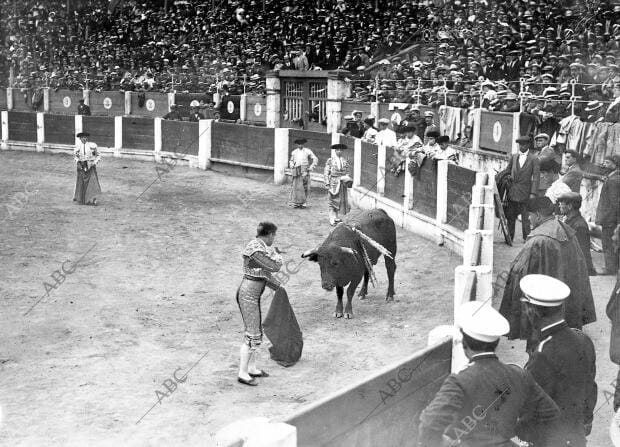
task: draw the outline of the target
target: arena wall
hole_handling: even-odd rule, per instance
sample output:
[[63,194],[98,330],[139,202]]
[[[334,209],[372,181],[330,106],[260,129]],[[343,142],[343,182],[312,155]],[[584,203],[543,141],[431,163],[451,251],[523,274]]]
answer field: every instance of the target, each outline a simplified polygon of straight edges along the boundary
[[297,446],[302,447],[319,446],[332,447],[393,447],[416,444],[420,413],[430,402],[451,370],[452,341],[448,340],[413,354],[408,358],[388,367],[366,379],[310,405],[291,416],[285,422],[297,427]]

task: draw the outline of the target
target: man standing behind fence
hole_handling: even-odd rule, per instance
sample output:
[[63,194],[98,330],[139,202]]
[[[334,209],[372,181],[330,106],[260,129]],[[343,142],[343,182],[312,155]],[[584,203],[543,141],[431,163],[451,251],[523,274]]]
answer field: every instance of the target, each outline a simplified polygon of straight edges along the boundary
[[528,199],[536,197],[538,191],[539,179],[539,161],[537,157],[529,152],[530,138],[526,136],[517,138],[516,141],[519,145],[519,154],[511,155],[507,168],[497,176],[500,177],[505,173],[510,174],[511,180],[508,187],[508,205],[506,211],[506,217],[508,224],[508,229],[512,240],[514,240],[517,216],[521,213],[522,225],[522,233],[524,241],[530,233],[530,227],[526,205]]
[[310,174],[318,163],[318,159],[312,151],[312,150],[303,146],[307,141],[304,137],[293,141],[298,146],[292,151],[289,166],[292,171],[292,187],[290,197],[290,202],[293,203],[294,208],[306,208],[310,182]]

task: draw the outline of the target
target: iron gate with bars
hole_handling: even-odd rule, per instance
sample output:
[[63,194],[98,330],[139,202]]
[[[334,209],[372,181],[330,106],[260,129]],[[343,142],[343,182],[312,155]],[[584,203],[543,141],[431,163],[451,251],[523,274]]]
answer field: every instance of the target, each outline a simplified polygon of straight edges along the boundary
[[310,79],[290,78],[288,79],[282,79],[282,103],[281,105],[282,117],[281,127],[302,128],[306,130],[321,131],[326,131],[327,79]]

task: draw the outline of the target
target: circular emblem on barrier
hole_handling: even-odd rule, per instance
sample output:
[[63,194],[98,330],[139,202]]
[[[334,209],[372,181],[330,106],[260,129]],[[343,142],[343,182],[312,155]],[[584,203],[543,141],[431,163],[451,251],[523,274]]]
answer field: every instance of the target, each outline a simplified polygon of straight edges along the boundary
[[103,105],[105,109],[110,109],[112,106],[112,101],[109,97],[105,97],[103,101]]
[[262,106],[260,103],[256,103],[254,106],[254,113],[257,117],[261,115],[262,110]]
[[499,142],[501,138],[502,134],[502,126],[500,122],[496,121],[493,126],[492,134],[494,142]]
[[69,108],[71,105],[71,98],[67,96],[66,95],[63,99],[63,105],[65,108]]
[[227,106],[227,110],[229,114],[232,114],[234,111],[235,107],[233,102],[232,101],[228,101]]
[[149,111],[153,111],[155,108],[155,103],[153,99],[148,99],[145,104],[147,110]]
[[391,121],[397,123],[395,124],[400,124],[401,120],[402,122],[402,118],[401,116],[398,112],[394,112],[391,116]]

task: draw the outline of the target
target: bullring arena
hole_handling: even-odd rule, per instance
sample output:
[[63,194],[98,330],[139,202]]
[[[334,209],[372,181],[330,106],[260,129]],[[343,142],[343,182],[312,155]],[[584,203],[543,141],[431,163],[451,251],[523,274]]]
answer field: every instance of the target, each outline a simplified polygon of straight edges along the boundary
[[[34,107],[19,87],[0,90],[1,131],[0,146],[0,341],[0,446],[279,446],[382,447],[417,445],[419,418],[449,373],[465,364],[461,346],[452,340],[455,307],[472,299],[499,307],[506,271],[524,243],[518,231],[513,246],[507,246],[496,215],[495,176],[518,150],[517,137],[536,128],[528,113],[417,103],[442,134],[456,136],[467,124],[473,127],[469,146],[454,146],[460,164],[439,160],[422,164],[417,172],[392,173],[388,148],[345,134],[346,117],[358,111],[375,123],[386,118],[396,130],[407,115],[407,103],[353,99],[351,73],[341,70],[307,71],[283,70],[266,73],[263,92],[209,93],[219,110],[207,109],[201,120],[189,121],[187,109],[204,94],[172,91],[125,92],[89,89],[40,88],[40,106]],[[334,144],[346,144],[352,180],[349,196],[353,206],[344,223],[366,210],[383,209],[397,223],[396,300],[386,303],[387,277],[382,259],[375,269],[377,284],[363,301],[354,298],[352,319],[334,318],[335,292],[322,289],[319,266],[300,256],[321,244],[331,231],[322,172]],[[278,225],[276,244],[284,257],[283,282],[303,335],[303,353],[297,364],[285,368],[270,359],[267,339],[260,349],[259,366],[270,373],[253,388],[237,383],[243,323],[234,297],[242,277],[242,249],[254,236],[259,221],[271,221]],[[610,325],[604,311],[616,277],[590,277],[598,321],[584,328],[596,346],[598,397],[589,447],[609,447],[619,424],[612,423],[616,367],[609,359]],[[73,201],[76,171],[73,153],[82,132],[87,132],[103,156],[97,167],[102,190],[95,206],[80,206]],[[306,209],[290,207],[291,173],[289,158],[299,139],[318,156]],[[603,182],[600,169],[601,154],[594,154],[581,186],[584,216],[592,222]],[[500,339],[499,359],[523,366],[527,360],[524,341]],[[80,98],[91,108],[92,114],[75,114]],[[592,250],[595,267],[603,267],[603,254]],[[267,293],[261,304],[265,316],[273,297]],[[179,107],[179,118],[163,119]],[[604,124],[591,123],[593,133]]]

